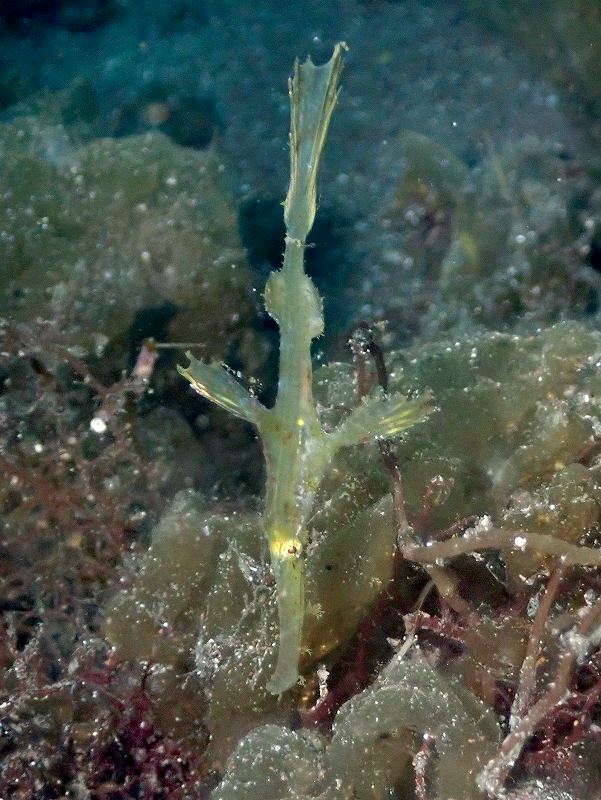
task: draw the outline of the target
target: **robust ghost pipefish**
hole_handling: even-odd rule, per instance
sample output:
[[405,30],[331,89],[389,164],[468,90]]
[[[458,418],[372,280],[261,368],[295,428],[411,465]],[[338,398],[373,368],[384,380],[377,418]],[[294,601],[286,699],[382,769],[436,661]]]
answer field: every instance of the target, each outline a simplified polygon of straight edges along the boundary
[[280,328],[279,380],[276,401],[270,409],[261,404],[220,364],[199,362],[189,352],[190,366],[177,368],[197,392],[228,411],[255,425],[262,442],[267,474],[263,526],[276,583],[279,625],[278,661],[267,687],[272,694],[280,694],[298,682],[305,606],[304,585],[307,534],[306,525],[312,513],[316,493],[326,469],[339,449],[377,438],[394,436],[425,417],[429,410],[426,398],[409,400],[401,395],[375,396],[367,399],[332,432],[323,430],[312,394],[311,341],[324,332],[322,300],[304,269],[304,250],[317,211],[316,188],[318,169],[332,113],[337,101],[344,43],[338,43],[329,62],[317,67],[308,58],[302,65],[297,61],[289,86],[291,106],[290,155],[290,183],[284,206],[286,232],[283,265],[269,276],[264,293],[265,308]]

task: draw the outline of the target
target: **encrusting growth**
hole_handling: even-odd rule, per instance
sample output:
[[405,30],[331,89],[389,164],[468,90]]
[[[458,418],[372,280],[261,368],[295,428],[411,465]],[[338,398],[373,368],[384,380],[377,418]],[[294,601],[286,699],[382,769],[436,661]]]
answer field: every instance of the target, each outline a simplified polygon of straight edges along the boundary
[[267,468],[266,491],[263,527],[269,547],[272,569],[276,579],[279,622],[279,648],[276,668],[268,684],[269,692],[280,694],[297,683],[305,609],[304,588],[304,564],[307,539],[306,524],[312,512],[316,492],[326,469],[339,449],[401,432],[424,418],[429,411],[426,398],[409,400],[402,395],[374,396],[367,399],[332,432],[323,431],[312,394],[311,341],[322,334],[324,324],[321,298],[304,269],[304,250],[316,213],[316,183],[319,164],[331,116],[337,100],[344,43],[338,43],[328,64],[317,67],[308,58],[303,64],[297,63],[289,87],[291,102],[290,159],[291,167],[290,184],[284,207],[286,229],[285,250],[282,268],[271,273],[265,289],[265,307],[281,329],[278,392],[274,407],[266,408],[254,397],[220,364],[209,364],[196,360],[189,352],[190,365],[178,370],[201,395],[256,426],[262,442]]

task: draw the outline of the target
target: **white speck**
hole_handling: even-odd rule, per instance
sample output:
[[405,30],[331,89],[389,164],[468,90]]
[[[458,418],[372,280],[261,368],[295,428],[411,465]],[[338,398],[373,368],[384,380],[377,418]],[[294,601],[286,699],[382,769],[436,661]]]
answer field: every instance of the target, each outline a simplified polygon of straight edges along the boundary
[[327,681],[330,673],[323,664],[318,667],[317,671],[317,675],[319,684],[319,693],[321,700],[325,697],[328,691]]
[[107,428],[106,422],[100,417],[93,417],[90,422],[90,429],[94,432],[98,434],[102,434],[106,432]]
[[525,537],[521,536],[516,536],[514,539],[514,546],[520,549],[524,549],[528,540]]

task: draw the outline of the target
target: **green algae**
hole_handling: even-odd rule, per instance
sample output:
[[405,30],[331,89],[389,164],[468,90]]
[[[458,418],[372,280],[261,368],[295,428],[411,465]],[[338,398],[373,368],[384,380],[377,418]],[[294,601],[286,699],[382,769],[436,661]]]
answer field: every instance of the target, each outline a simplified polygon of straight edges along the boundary
[[171,335],[182,341],[208,341],[216,358],[225,355],[220,343],[237,340],[250,367],[256,368],[262,357],[261,346],[246,346],[252,336],[244,324],[253,313],[252,280],[237,233],[236,212],[226,184],[223,164],[214,150],[198,152],[172,144],[162,133],[119,139],[95,139],[81,146],[70,138],[63,127],[45,122],[43,117],[22,117],[0,124],[0,154],[4,167],[0,204],[1,314],[25,323],[38,317],[56,320],[67,343],[93,352],[98,344],[124,335],[140,308],[172,305],[176,312],[170,326]]
[[343,706],[337,716],[331,740],[327,741],[307,732],[294,732],[271,724],[256,729],[242,740],[228,761],[223,781],[212,795],[213,800],[268,798],[272,800],[285,800],[289,797],[322,800],[384,800],[401,780],[421,737],[430,737],[437,742],[437,766],[428,773],[434,797],[476,800],[484,796],[476,787],[475,780],[479,770],[494,753],[499,741],[499,730],[494,714],[458,685],[437,672],[418,656],[410,659],[395,656],[372,685]]
[[[391,356],[391,383],[403,392],[432,390],[438,410],[418,427],[408,430],[394,446],[403,469],[407,512],[410,520],[419,516],[428,486],[441,486],[428,520],[432,530],[442,530],[464,516],[487,515],[496,526],[544,532],[570,542],[589,541],[600,517],[600,475],[594,464],[578,463],[601,431],[601,390],[598,367],[601,362],[601,335],[575,323],[564,323],[534,335],[485,334],[459,341],[434,343]],[[217,512],[197,494],[180,494],[157,529],[135,585],[118,596],[108,614],[107,635],[127,657],[176,664],[182,676],[195,668],[207,698],[198,705],[213,737],[211,756],[220,764],[243,734],[265,722],[284,723],[295,702],[293,695],[278,704],[266,689],[276,658],[277,606],[261,536],[260,515]],[[390,578],[397,530],[389,492],[389,481],[373,445],[341,452],[324,477],[309,524],[312,540],[306,564],[306,600],[309,607],[320,611],[305,618],[301,672],[309,675],[317,662],[329,662],[346,642]],[[326,423],[331,425],[355,403],[355,380],[351,366],[340,364],[317,370],[313,389]],[[503,579],[509,588],[525,589],[523,581],[548,562],[543,553],[503,552]],[[512,675],[524,642],[511,642],[498,631],[490,633],[496,674],[506,678]],[[498,578],[479,573],[478,597],[489,603],[495,595]],[[468,563],[456,562],[457,573],[472,576]],[[566,427],[564,415],[548,411],[558,405],[573,422]]]
[[[256,514],[216,514],[199,494],[189,491],[178,494],[154,531],[150,549],[141,561],[135,585],[118,593],[107,610],[106,633],[122,657],[166,665],[178,671],[181,684],[192,669],[199,675],[206,701],[199,695],[198,716],[204,716],[211,732],[213,757],[220,762],[244,732],[271,717],[283,722],[295,699],[278,702],[266,689],[275,661],[278,626],[276,601],[262,543],[261,518]],[[314,519],[313,536],[306,572],[307,604],[314,611],[306,617],[303,633],[302,670],[346,642],[391,577],[396,533],[390,498],[385,494],[380,500],[349,519],[348,508],[336,527],[331,518]]]
[[[596,160],[575,149],[560,146],[554,138],[542,139],[532,134],[514,142],[495,145],[491,137],[484,135],[479,159],[471,168],[455,153],[435,141],[412,131],[401,131],[390,144],[404,170],[382,205],[383,236],[397,252],[388,253],[406,272],[404,280],[411,291],[399,293],[395,284],[385,282],[371,297],[372,305],[382,304],[393,327],[395,314],[425,342],[445,336],[466,336],[483,329],[525,332],[569,318],[588,318],[598,311],[598,279],[593,265],[599,201]],[[388,290],[385,299],[377,293]]]

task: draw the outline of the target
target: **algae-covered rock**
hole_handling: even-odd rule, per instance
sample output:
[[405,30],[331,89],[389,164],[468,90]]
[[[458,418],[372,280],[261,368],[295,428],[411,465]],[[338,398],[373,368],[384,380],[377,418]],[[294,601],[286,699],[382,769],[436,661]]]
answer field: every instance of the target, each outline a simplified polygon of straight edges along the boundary
[[224,184],[223,165],[215,151],[198,152],[175,145],[159,133],[120,139],[97,139],[78,147],[60,126],[49,126],[34,117],[22,117],[0,125],[0,158],[4,166],[0,208],[1,314],[23,322],[39,316],[56,320],[69,344],[87,347],[126,333],[138,309],[171,305],[177,310],[169,331],[177,340],[201,342],[212,356],[223,357],[225,345],[254,311],[249,273],[237,234],[235,208]]
[[207,722],[212,741],[212,758],[220,764],[242,735],[261,722],[273,721],[284,722],[291,707],[290,697],[281,704],[266,688],[275,660],[275,643],[277,639],[277,617],[272,582],[263,548],[263,539],[258,516],[253,514],[245,523],[232,526],[225,547],[220,554],[209,590],[199,611],[201,615],[194,652],[194,666],[204,685],[209,699]]
[[600,431],[601,403],[597,362],[601,354],[601,336],[576,323],[564,323],[530,336],[486,334],[450,343],[419,347],[394,359],[391,380],[395,388],[407,392],[431,388],[438,410],[419,428],[407,433],[397,447],[404,469],[408,504],[418,511],[428,480],[433,479],[439,466],[444,478],[452,484],[445,502],[434,511],[433,523],[443,528],[456,518],[481,513],[500,515],[514,492],[543,485],[552,480],[557,473],[584,456]]
[[313,796],[319,780],[319,756],[322,746],[318,738],[307,734],[297,733],[276,725],[266,725],[256,729],[243,739],[228,762],[226,775],[224,779],[212,794],[212,800],[283,800],[303,800]]
[[483,797],[476,786],[476,776],[495,752],[499,739],[499,728],[494,714],[471,695],[419,659],[408,661],[396,655],[370,687],[344,705],[337,716],[333,731],[333,738],[326,751],[326,769],[332,785],[342,789],[341,797],[384,799],[402,776],[406,760],[419,748],[421,736],[426,735],[434,739],[436,750],[436,770],[434,797],[470,800]]
[[205,499],[193,490],[180,491],[152,532],[152,542],[140,568],[139,578],[134,586],[118,594],[106,611],[106,629],[109,639],[117,646],[122,657],[188,667],[197,634],[199,613],[213,578],[219,552],[224,546],[223,528],[231,521],[207,512]]
[[329,800],[386,800],[400,782],[413,754],[420,748],[422,735],[430,737],[436,749],[430,763],[433,797],[472,800],[484,797],[475,784],[477,775],[494,753],[499,741],[499,728],[494,714],[466,692],[419,659],[407,662],[396,656],[371,686],[345,704],[338,713],[331,741],[327,744],[306,732],[297,733],[271,724],[258,728],[242,740],[228,761],[223,781],[212,794],[213,800],[251,800],[299,798]]
[[434,306],[423,325],[432,331],[448,329],[467,330],[477,324],[495,330],[513,326],[525,331],[535,323],[549,325],[563,318],[588,316],[599,309],[598,281],[589,259],[596,225],[601,216],[595,164],[575,152],[564,152],[555,141],[530,136],[496,150],[490,142],[488,155],[462,186],[462,201],[453,212],[451,244],[440,262]]
[[[595,446],[601,430],[601,401],[598,364],[601,356],[601,338],[598,333],[576,323],[563,323],[533,335],[522,336],[494,333],[426,345],[389,356],[390,387],[405,394],[431,392],[437,409],[423,424],[404,434],[395,447],[402,470],[405,500],[410,521],[417,520],[419,536],[442,531],[457,521],[475,515],[488,515],[500,527],[549,533],[576,542],[590,535],[600,517],[598,472],[595,466]],[[334,421],[355,403],[355,372],[347,365],[330,365],[316,374],[316,396],[329,410],[324,419]],[[338,476],[339,490],[360,498],[369,473],[371,497],[387,490],[387,479],[369,447],[363,447],[345,463],[344,478]],[[336,496],[335,473],[327,487],[330,496]],[[517,556],[506,554],[508,563]]]
[[[142,559],[136,583],[118,593],[107,613],[106,632],[120,656],[175,667],[183,674],[194,669],[209,701],[205,720],[212,737],[212,758],[220,763],[243,734],[261,722],[286,720],[294,702],[294,693],[279,701],[266,687],[275,663],[277,632],[276,600],[260,520],[256,514],[215,514],[208,511],[204,499],[192,491],[180,492],[153,532],[151,548]],[[316,533],[307,564],[307,598],[309,610],[304,629],[304,669],[347,641],[390,577],[396,532],[390,498],[386,496],[354,517],[349,511],[344,523]]]
[[[266,560],[259,518],[243,529],[239,526],[220,556],[213,584],[204,604],[196,655],[196,668],[205,679],[211,702],[208,720],[216,756],[229,752],[244,730],[249,730],[261,720],[280,719],[293,704],[294,697],[278,701],[266,688],[275,664],[277,633],[277,618],[273,582]],[[305,670],[348,640],[372,603],[385,586],[391,575],[395,536],[395,528],[390,498],[386,497],[341,525],[320,531],[313,529],[314,540],[308,553],[306,565],[307,578],[306,593],[308,610],[303,629],[303,656],[301,668]]]
[[361,298],[389,320],[394,332],[409,331],[427,342],[445,335],[467,335],[483,328],[529,330],[536,324],[547,326],[565,318],[589,316],[599,311],[599,287],[595,270],[596,238],[601,222],[601,196],[598,190],[598,167],[594,154],[588,156],[586,149],[558,145],[556,139],[531,136],[497,146],[489,136],[479,143],[479,158],[472,167],[437,142],[413,131],[403,131],[388,146],[403,167],[400,180],[393,184],[381,207],[380,257],[382,265],[367,285],[368,296]]
[[[517,491],[512,494],[510,504],[501,516],[502,526],[513,530],[547,534],[575,544],[598,523],[600,516],[601,487],[587,468],[579,463],[572,463],[558,471],[548,483],[529,491]],[[509,578],[514,584],[520,576],[530,576],[536,572],[542,560],[541,554],[526,551],[513,553],[507,557]]]
[[347,641],[356,629],[370,606],[384,589],[391,575],[396,535],[396,526],[391,496],[387,494],[340,527],[313,529],[315,540],[307,556],[310,560],[307,571],[307,595],[317,610],[307,616],[303,634],[304,643],[308,651],[307,663],[313,663]]
[[160,463],[158,484],[163,495],[169,497],[182,487],[194,485],[213,486],[216,479],[217,465],[208,458],[205,443],[195,437],[192,429],[185,419],[172,408],[164,406],[158,406],[145,414],[137,429],[137,443],[144,458],[154,464]]
[[[416,537],[434,535],[466,516],[487,515],[496,526],[550,534],[572,542],[586,540],[598,525],[600,492],[595,445],[601,429],[601,335],[575,323],[565,323],[529,336],[485,334],[453,342],[424,345],[390,357],[390,386],[406,394],[431,390],[437,409],[423,424],[407,432],[394,446],[402,469],[408,517]],[[142,560],[138,580],[115,600],[107,623],[108,636],[126,656],[166,664],[197,674],[207,699],[205,722],[212,734],[212,762],[221,765],[243,735],[262,723],[287,724],[297,698],[291,691],[279,701],[265,689],[274,664],[278,630],[275,595],[259,514],[208,510],[206,502],[192,492],[179,495],[154,532],[151,549]],[[306,559],[308,612],[303,629],[305,650],[301,670],[309,676],[316,662],[331,659],[335,650],[347,642],[390,579],[398,526],[390,497],[390,478],[382,467],[376,446],[365,446],[342,452],[323,481],[308,528],[312,536]],[[324,408],[323,421],[327,428],[356,404],[354,369],[334,364],[316,372],[315,395]],[[527,575],[548,562],[543,554],[529,553],[529,573],[519,561],[520,552],[503,553],[506,587],[513,591],[517,575]],[[507,676],[519,661],[519,654],[504,658],[499,638],[493,646],[496,675]],[[472,596],[491,601],[490,574],[482,586],[472,585]],[[358,699],[352,720],[349,712],[348,730],[359,731],[363,712]],[[383,707],[403,702],[400,677]],[[457,709],[468,701],[453,687],[449,696]],[[383,769],[381,788],[397,778]],[[340,763],[354,761],[341,744]],[[411,735],[393,745],[411,748]],[[345,714],[337,718],[335,730],[344,730]],[[524,647],[521,632],[513,650]],[[356,777],[374,773],[366,768]],[[393,679],[382,678],[388,688]]]

